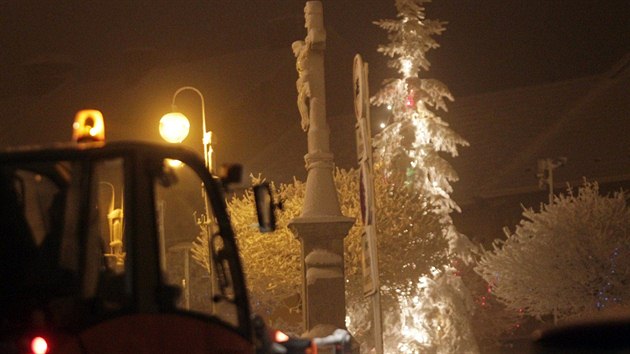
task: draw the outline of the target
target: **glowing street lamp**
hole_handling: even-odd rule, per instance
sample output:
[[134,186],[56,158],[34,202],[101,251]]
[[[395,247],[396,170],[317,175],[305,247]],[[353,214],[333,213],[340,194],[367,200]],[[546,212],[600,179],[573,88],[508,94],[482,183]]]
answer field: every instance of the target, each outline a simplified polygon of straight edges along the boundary
[[187,136],[189,134],[190,124],[186,116],[181,113],[177,112],[166,113],[160,120],[159,128],[160,134],[164,140],[170,143],[181,143]]
[[206,126],[205,109],[205,103],[203,95],[198,89],[190,86],[185,86],[176,90],[172,99],[172,112],[165,114],[160,120],[159,128],[160,134],[164,140],[170,143],[181,143],[187,136],[190,129],[190,125],[189,121],[185,115],[177,111],[175,104],[176,97],[180,92],[188,90],[193,91],[198,94],[201,100],[202,120],[203,137],[202,142],[204,149],[204,156],[205,166],[212,172],[213,166],[212,132],[207,130]]
[[[187,90],[193,91],[198,94],[201,100],[202,122],[203,135],[202,140],[204,151],[204,156],[205,166],[212,174],[213,170],[213,149],[211,144],[212,132],[206,130],[205,103],[202,93],[197,89],[191,86],[185,86],[176,90],[172,97],[171,112],[166,114],[160,119],[159,128],[160,134],[164,140],[170,143],[181,143],[188,136],[190,128],[190,123],[186,116],[182,113],[177,111],[175,104],[176,97],[180,93]],[[197,223],[204,231],[206,235],[211,235],[215,233],[211,230],[214,226],[211,216],[209,202],[202,182],[201,186],[204,203],[205,214],[201,214],[197,219]],[[188,250],[184,265],[185,271],[185,290],[186,298],[185,307],[189,308],[190,304],[188,298],[190,293],[189,268],[188,258],[189,252]],[[214,299],[214,280],[210,282],[211,287],[210,292]],[[212,311],[215,312],[215,302],[212,300]],[[173,162],[168,162],[174,167],[179,167],[179,164],[173,164]],[[211,270],[212,275],[214,270]]]

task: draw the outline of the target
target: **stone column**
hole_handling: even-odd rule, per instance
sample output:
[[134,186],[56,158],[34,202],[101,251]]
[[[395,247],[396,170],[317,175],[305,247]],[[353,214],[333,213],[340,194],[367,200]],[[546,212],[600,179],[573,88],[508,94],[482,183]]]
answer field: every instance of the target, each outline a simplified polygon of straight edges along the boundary
[[316,336],[329,335],[335,328],[345,328],[345,300],[343,254],[343,240],[354,222],[354,218],[344,217],[341,213],[333,176],[334,164],[329,142],[330,133],[326,118],[324,71],[324,54],[326,35],[323,24],[323,14],[321,1],[308,1],[304,9],[307,35],[304,41],[295,41],[292,47],[297,60],[296,65],[299,77],[296,83],[298,94],[298,108],[300,112],[302,129],[307,132],[308,152],[305,156],[307,175],[305,200],[302,213],[289,224],[290,229],[300,240],[302,245],[303,273],[303,303],[304,319],[307,335]]

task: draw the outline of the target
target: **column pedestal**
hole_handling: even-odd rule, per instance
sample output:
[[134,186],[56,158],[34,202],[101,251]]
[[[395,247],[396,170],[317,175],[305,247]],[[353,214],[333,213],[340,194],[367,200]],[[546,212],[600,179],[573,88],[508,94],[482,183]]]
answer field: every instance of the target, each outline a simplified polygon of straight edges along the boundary
[[299,217],[291,221],[289,228],[301,242],[303,265],[303,312],[305,328],[307,332],[322,326],[331,328],[331,332],[336,328],[345,328],[345,291],[343,254],[344,250],[343,243],[344,238],[354,223],[354,219],[342,216],[314,216],[310,217]]

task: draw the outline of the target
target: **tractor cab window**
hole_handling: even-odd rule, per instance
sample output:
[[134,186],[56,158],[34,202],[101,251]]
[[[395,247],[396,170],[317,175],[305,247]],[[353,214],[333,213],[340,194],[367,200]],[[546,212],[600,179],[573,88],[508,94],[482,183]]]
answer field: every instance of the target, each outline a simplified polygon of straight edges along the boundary
[[228,263],[219,261],[223,247],[223,241],[211,205],[207,199],[201,178],[187,164],[171,168],[172,161],[164,160],[165,177],[156,181],[156,200],[161,253],[161,264],[166,282],[170,285],[179,289],[181,294],[176,305],[179,309],[215,316],[228,323],[237,325],[237,308],[233,301],[233,291],[231,273]]
[[[122,158],[104,159],[91,166],[90,189],[90,198],[88,202],[89,220],[86,249],[88,253],[84,289],[85,294],[90,297],[94,296],[99,302],[105,312],[120,310],[124,308],[131,292],[129,285],[124,281],[127,243],[125,237],[125,214],[124,195],[125,191],[124,178],[124,162]],[[94,276],[94,284],[90,284],[91,272]],[[95,255],[92,257],[88,256],[91,251]]]
[[[0,211],[3,227],[0,237],[1,246],[0,265],[3,280],[0,303],[11,304],[11,308],[3,309],[22,319],[28,316],[24,311],[40,311],[48,316],[47,321],[69,322],[75,319],[66,317],[58,303],[94,303],[93,308],[104,315],[124,308],[128,292],[123,281],[125,258],[124,219],[122,195],[124,190],[123,179],[123,160],[118,158],[86,162],[82,161],[45,161],[3,166],[0,171],[0,192],[2,200]],[[37,304],[38,309],[32,309],[33,304]]]
[[10,303],[12,299],[18,300],[23,295],[38,286],[45,290],[68,279],[54,270],[58,268],[61,242],[61,228],[63,224],[66,183],[64,179],[56,179],[39,172],[39,169],[12,167],[2,167],[0,175],[0,220],[2,227],[0,234],[0,271],[2,282],[0,296],[3,304],[8,304],[15,309],[19,309],[18,302]]
[[59,263],[62,268],[70,270],[76,275],[79,288],[76,295],[80,298],[94,301],[97,309],[105,314],[121,310],[126,302],[130,291],[123,281],[125,268],[124,207],[123,199],[124,187],[124,162],[122,158],[88,161],[76,161],[69,163],[69,178],[66,190],[65,214]]

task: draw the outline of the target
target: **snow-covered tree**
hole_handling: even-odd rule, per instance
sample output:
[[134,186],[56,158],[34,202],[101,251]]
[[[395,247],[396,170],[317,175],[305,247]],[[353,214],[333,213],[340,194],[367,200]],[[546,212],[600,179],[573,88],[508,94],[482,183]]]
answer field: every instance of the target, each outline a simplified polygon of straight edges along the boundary
[[430,66],[427,55],[430,50],[439,47],[433,36],[441,34],[445,29],[445,22],[425,18],[423,5],[431,0],[396,0],[397,18],[377,21],[377,25],[388,31],[389,43],[380,46],[378,50],[391,58],[388,65],[398,70],[401,77],[386,80],[381,90],[371,99],[375,105],[386,105],[391,111],[390,122],[375,139],[376,151],[380,163],[384,164],[386,173],[404,173],[407,178],[407,183],[420,190],[434,212],[442,216],[444,225],[451,223],[449,214],[459,208],[450,197],[452,190],[450,182],[458,180],[457,174],[449,163],[440,153],[447,153],[454,157],[458,155],[458,146],[468,146],[467,142],[450,128],[448,124],[439,115],[440,110],[447,112],[446,100],[454,100],[446,85],[438,80],[420,77],[421,71],[428,71]]
[[[276,211],[277,230],[270,233],[261,233],[258,228],[254,196],[252,190],[246,190],[241,196],[235,195],[228,201],[227,205],[236,236],[237,245],[243,261],[243,268],[253,310],[272,322],[271,324],[284,330],[299,333],[303,332],[301,323],[292,320],[286,316],[294,313],[296,318],[300,318],[301,307],[297,298],[301,290],[300,243],[287,227],[288,223],[300,214],[305,192],[303,182],[295,180],[290,184],[271,185],[275,198],[282,201],[282,209]],[[202,265],[208,260],[207,239],[202,233],[193,244],[192,253],[195,260]],[[260,177],[252,177],[252,183],[256,184],[263,181]]]
[[[431,67],[426,53],[440,46],[434,38],[445,30],[445,22],[425,18],[424,4],[431,0],[396,0],[397,18],[377,21],[376,24],[388,32],[389,43],[380,46],[378,50],[390,58],[389,66],[397,70],[400,77],[386,80],[382,88],[371,100],[374,105],[386,105],[391,112],[388,124],[375,138],[375,168],[377,175],[375,184],[384,190],[377,191],[377,225],[379,240],[379,251],[383,288],[383,305],[387,312],[398,315],[387,320],[394,323],[393,330],[403,330],[410,317],[422,322],[441,323],[447,327],[424,324],[426,338],[415,339],[409,338],[402,343],[406,352],[422,352],[429,349],[438,352],[460,351],[465,346],[468,352],[477,351],[469,326],[446,326],[447,323],[468,323],[473,307],[463,305],[466,297],[448,287],[460,280],[449,265],[454,257],[462,257],[469,262],[472,246],[466,237],[458,232],[453,224],[450,214],[460,209],[451,198],[452,188],[451,183],[459,178],[444,155],[458,156],[458,147],[469,145],[440,116],[440,112],[447,112],[446,101],[453,98],[446,85],[435,79],[425,78],[422,74]],[[386,350],[394,352],[402,348],[386,344]],[[444,331],[449,331],[450,341],[442,341]],[[386,245],[393,241],[396,248]],[[466,287],[460,283],[460,293]]]
[[[472,246],[466,237],[460,234],[453,225],[450,213],[459,209],[450,196],[452,189],[450,183],[457,180],[457,174],[442,154],[457,156],[457,147],[469,145],[464,139],[454,132],[438,114],[439,110],[446,111],[446,100],[454,99],[445,85],[437,80],[418,77],[420,72],[430,69],[426,53],[439,45],[432,37],[443,32],[445,23],[426,19],[423,6],[425,0],[397,0],[395,4],[398,11],[398,19],[377,21],[377,25],[388,31],[390,42],[378,49],[390,58],[390,66],[398,70],[402,77],[388,80],[372,100],[375,105],[386,105],[391,111],[390,123],[375,139],[375,152],[374,179],[380,275],[386,352],[474,352],[478,351],[468,321],[473,310],[469,296],[457,273],[451,266],[454,257],[462,257],[469,261]],[[347,288],[350,320],[348,326],[356,337],[362,337],[370,328],[370,312],[365,310],[369,303],[362,301],[360,283],[349,280]],[[410,322],[417,330],[420,322],[425,331],[418,332],[410,329]]]
[[566,195],[557,195],[550,204],[544,204],[538,212],[531,209],[524,210],[523,219],[513,233],[507,232],[507,240],[495,240],[492,250],[484,251],[476,271],[491,285],[493,294],[510,309],[523,312],[540,319],[551,318],[555,320],[617,306],[628,306],[630,297],[630,210],[627,205],[628,195],[621,192],[606,196],[600,195],[598,184],[585,182],[576,193],[570,188]]

